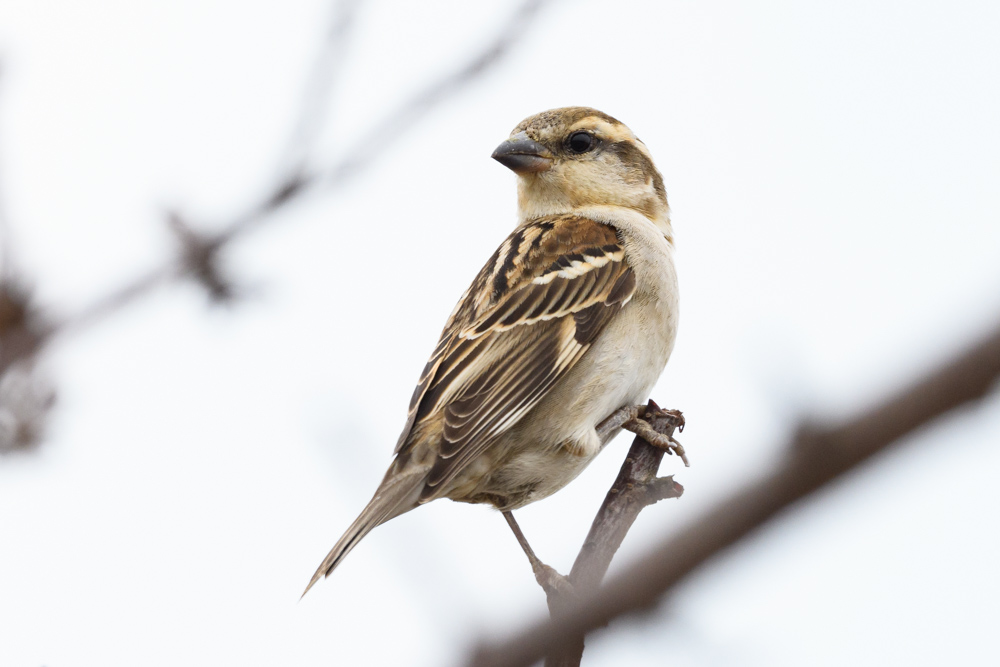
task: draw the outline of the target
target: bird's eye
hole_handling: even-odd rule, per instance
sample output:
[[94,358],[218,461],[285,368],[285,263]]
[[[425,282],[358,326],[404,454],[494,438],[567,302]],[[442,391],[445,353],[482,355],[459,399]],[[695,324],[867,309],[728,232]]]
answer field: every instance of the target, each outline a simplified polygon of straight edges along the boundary
[[592,149],[596,143],[595,138],[588,132],[581,131],[571,134],[567,141],[568,146],[571,151],[578,154],[584,153]]

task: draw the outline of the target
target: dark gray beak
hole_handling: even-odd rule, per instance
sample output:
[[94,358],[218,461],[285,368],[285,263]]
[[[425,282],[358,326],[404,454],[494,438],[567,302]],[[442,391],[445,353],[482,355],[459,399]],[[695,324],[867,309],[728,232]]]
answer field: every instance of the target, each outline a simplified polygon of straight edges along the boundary
[[545,171],[551,167],[554,157],[550,151],[542,145],[528,138],[525,133],[521,132],[499,145],[492,154],[493,158],[516,173],[520,174],[535,173]]

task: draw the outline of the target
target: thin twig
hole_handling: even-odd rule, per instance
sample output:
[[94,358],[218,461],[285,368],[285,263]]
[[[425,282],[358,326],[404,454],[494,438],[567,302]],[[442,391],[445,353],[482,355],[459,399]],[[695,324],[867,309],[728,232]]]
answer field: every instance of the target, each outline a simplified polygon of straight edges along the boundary
[[362,0],[339,0],[333,8],[331,22],[327,30],[319,53],[308,76],[298,116],[293,126],[283,156],[279,173],[300,174],[306,169],[308,160],[324,128],[330,121],[331,100],[341,80],[347,59],[347,52]]
[[569,649],[577,638],[623,615],[652,608],[676,584],[725,549],[768,523],[786,508],[872,458],[917,429],[956,408],[984,397],[1000,379],[1000,326],[980,342],[897,393],[842,424],[822,427],[809,423],[800,428],[773,471],[743,486],[680,532],[668,538],[598,592],[585,597],[573,610],[554,619],[540,621],[505,641],[481,644],[467,663],[476,667],[526,667],[553,651]]
[[157,288],[167,284],[176,278],[178,273],[177,267],[172,264],[156,268],[103,296],[60,323],[52,332],[60,334],[74,333],[92,325],[119,311],[151,293]]
[[324,174],[323,180],[330,185],[339,184],[344,180],[353,176],[366,167],[386,150],[398,142],[399,137],[436,107],[496,66],[523,36],[542,8],[550,0],[526,0],[497,32],[495,37],[477,54],[458,69],[427,85],[394,110],[362,136],[341,161]]
[[303,194],[318,188],[329,191],[341,188],[369,168],[408,131],[435,108],[467,87],[501,62],[534,21],[542,7],[551,0],[525,0],[506,23],[498,30],[495,37],[462,67],[428,84],[387,114],[356,141],[335,164],[319,171],[304,170],[292,174],[268,196],[239,216],[220,233],[220,238],[227,241],[262,222],[266,216]]

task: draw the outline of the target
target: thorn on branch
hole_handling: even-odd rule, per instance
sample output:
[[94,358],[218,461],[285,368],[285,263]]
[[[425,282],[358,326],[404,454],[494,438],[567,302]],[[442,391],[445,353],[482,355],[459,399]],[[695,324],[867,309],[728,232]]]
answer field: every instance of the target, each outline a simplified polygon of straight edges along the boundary
[[222,238],[210,236],[196,231],[175,212],[170,212],[168,216],[168,223],[180,244],[181,264],[184,273],[191,277],[204,288],[211,302],[218,304],[229,304],[237,298],[237,289],[231,280],[224,276],[219,264],[219,252],[224,242]]
[[681,497],[685,488],[674,480],[672,475],[666,477],[658,477],[646,483],[644,490],[644,501],[646,505],[650,505],[665,499],[677,498]]

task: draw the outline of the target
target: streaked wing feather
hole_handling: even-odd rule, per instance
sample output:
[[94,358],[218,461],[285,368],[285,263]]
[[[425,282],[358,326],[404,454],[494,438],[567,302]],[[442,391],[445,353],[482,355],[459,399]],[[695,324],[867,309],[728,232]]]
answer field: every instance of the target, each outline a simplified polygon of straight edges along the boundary
[[397,453],[406,451],[418,426],[439,423],[437,455],[421,497],[421,503],[439,496],[449,483],[498,436],[518,422],[579,360],[608,323],[635,292],[635,279],[613,228],[589,219],[565,214],[533,221],[517,229],[500,247],[474,281],[452,314],[412,396],[408,421],[397,447]]
[[[512,426],[531,408],[562,374],[578,360],[585,350],[584,346],[571,342],[556,361],[551,363],[530,363],[511,369],[521,374],[509,378],[509,384],[485,397],[480,404],[480,411],[485,413],[477,422],[475,431],[461,434],[462,438],[451,446],[459,445],[452,458],[440,457],[432,468],[422,499],[433,497],[435,489],[453,479],[468,463],[482,452],[493,438]],[[450,406],[445,412],[446,424]],[[531,360],[535,362],[542,360],[536,357]],[[446,426],[446,443],[448,430]]]

